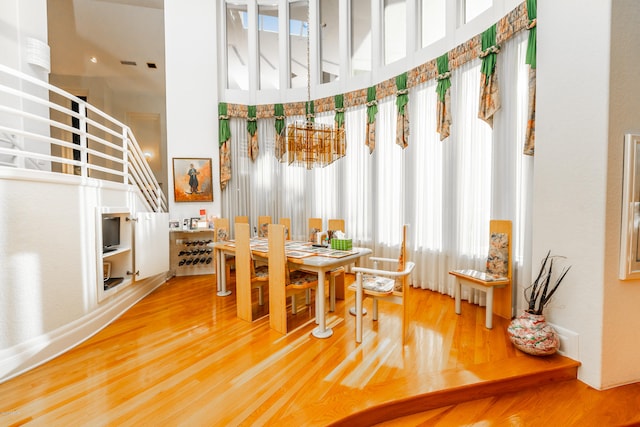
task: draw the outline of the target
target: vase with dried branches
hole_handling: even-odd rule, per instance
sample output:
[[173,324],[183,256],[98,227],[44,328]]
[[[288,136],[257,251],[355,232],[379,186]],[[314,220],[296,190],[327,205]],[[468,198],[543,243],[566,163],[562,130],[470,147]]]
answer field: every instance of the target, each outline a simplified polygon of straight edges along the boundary
[[520,350],[533,355],[549,355],[555,353],[559,346],[559,339],[556,331],[546,322],[543,311],[559,287],[571,267],[563,267],[558,275],[554,270],[554,261],[561,257],[551,255],[550,250],[543,260],[538,274],[532,285],[525,289],[525,298],[529,306],[523,314],[512,320],[508,328],[508,332],[511,342]]

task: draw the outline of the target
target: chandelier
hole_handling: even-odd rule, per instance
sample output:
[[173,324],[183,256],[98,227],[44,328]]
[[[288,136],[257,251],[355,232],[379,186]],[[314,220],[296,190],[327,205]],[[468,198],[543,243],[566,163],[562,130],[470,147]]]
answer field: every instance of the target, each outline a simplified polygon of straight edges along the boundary
[[315,167],[325,167],[346,154],[346,146],[344,129],[338,128],[336,129],[330,125],[315,123],[309,119],[304,121],[297,121],[288,125],[286,131],[286,142],[289,164],[304,166],[308,169]]
[[340,127],[335,128],[331,125],[318,123],[314,121],[313,105],[310,94],[309,13],[308,9],[307,20],[307,88],[306,119],[292,122],[282,131],[286,133],[286,142],[287,160],[290,165],[304,166],[309,170],[315,167],[325,167],[346,154],[346,144],[344,128]]

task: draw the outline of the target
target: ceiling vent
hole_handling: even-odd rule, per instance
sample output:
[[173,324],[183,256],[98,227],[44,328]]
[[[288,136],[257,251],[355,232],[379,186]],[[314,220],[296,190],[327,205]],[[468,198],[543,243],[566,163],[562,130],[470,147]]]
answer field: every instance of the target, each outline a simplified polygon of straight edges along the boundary
[[122,60],[120,62],[122,65],[135,66],[138,64],[134,61],[130,61]]
[[151,62],[147,62],[147,67],[150,69],[157,69],[157,67],[156,63]]

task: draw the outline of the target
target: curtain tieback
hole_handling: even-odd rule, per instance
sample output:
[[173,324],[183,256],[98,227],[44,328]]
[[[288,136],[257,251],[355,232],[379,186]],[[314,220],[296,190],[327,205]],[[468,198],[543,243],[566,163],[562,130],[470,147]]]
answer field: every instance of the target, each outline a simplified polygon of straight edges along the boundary
[[249,122],[257,122],[258,118],[257,120],[257,117],[248,117],[247,120]]
[[335,108],[335,112],[338,113],[343,113],[345,112],[345,108]]
[[396,94],[398,96],[404,95],[408,94],[409,90],[407,89],[400,89],[402,90],[398,90]]
[[491,46],[485,50],[480,52],[479,57],[482,58],[494,53],[496,54],[500,52],[500,46],[493,45],[495,46]]
[[366,103],[367,108],[368,107],[378,106],[376,105],[378,104],[377,100],[373,100]]
[[436,80],[443,80],[447,79],[451,77],[451,73],[452,72],[448,71],[444,73],[436,76]]
[[283,120],[287,117],[283,116],[275,116],[273,117],[277,120]]
[[529,30],[537,26],[537,17],[536,19],[532,19],[529,23],[527,27]]
[[219,118],[221,120],[228,120],[230,116],[226,115],[220,115]]

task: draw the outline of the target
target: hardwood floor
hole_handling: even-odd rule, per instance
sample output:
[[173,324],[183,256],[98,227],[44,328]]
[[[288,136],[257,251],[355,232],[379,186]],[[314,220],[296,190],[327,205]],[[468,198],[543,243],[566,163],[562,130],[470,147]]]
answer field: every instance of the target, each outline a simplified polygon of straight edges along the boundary
[[[365,318],[363,344],[355,345],[354,318],[347,313],[354,300],[350,291],[326,320],[335,333],[329,339],[317,339],[309,335],[314,326],[312,306],[290,317],[294,331],[284,336],[269,329],[267,316],[250,323],[236,318],[235,297],[216,297],[214,275],[173,278],[88,341],[48,363],[0,385],[0,425],[95,426],[184,425],[188,426],[291,425],[371,425],[393,419],[388,425],[448,425],[505,423],[513,417],[521,422],[512,425],[548,425],[546,414],[554,415],[552,425],[620,425],[640,420],[637,413],[640,384],[597,393],[574,379],[578,363],[559,356],[536,358],[516,351],[505,336],[507,321],[495,316],[493,330],[484,329],[484,309],[468,305],[456,316],[453,299],[433,292],[411,289],[409,301],[412,318],[407,345],[401,346],[401,306],[380,303],[380,320],[373,325],[369,314]],[[589,402],[589,410],[577,417],[572,403]],[[545,404],[545,417],[536,411]],[[258,317],[260,308],[256,305],[254,314]],[[543,387],[555,387],[551,393]]]

